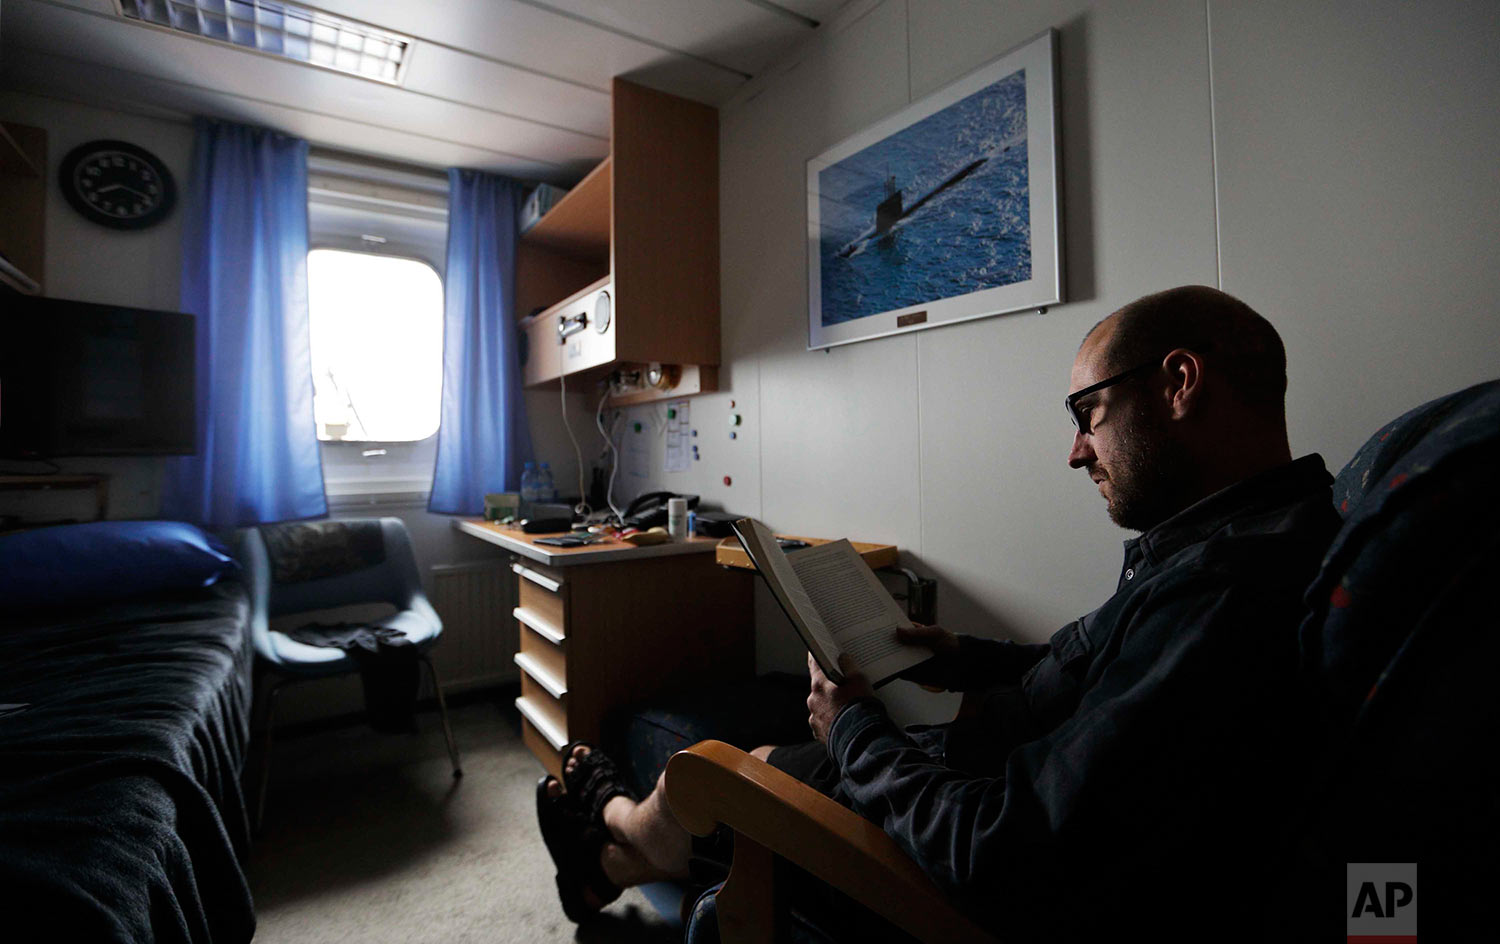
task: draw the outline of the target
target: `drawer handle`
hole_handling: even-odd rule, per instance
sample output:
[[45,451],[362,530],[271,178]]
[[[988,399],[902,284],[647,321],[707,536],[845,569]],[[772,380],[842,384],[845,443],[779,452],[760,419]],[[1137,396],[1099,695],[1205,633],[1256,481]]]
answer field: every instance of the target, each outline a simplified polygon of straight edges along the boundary
[[535,707],[524,697],[515,698],[515,706],[523,715],[552,746],[556,750],[561,751],[568,743],[566,731],[558,729],[553,721],[546,717],[541,710]]
[[563,586],[562,582],[550,578],[518,563],[512,563],[511,570],[523,578],[554,593],[559,592]]
[[521,607],[515,607],[512,612],[514,618],[551,642],[560,645],[564,643],[566,638],[565,632],[561,629],[553,626],[540,616]]
[[531,678],[555,698],[561,699],[567,695],[567,689],[566,684],[555,676],[546,667],[526,653],[516,653],[513,657],[515,663]]

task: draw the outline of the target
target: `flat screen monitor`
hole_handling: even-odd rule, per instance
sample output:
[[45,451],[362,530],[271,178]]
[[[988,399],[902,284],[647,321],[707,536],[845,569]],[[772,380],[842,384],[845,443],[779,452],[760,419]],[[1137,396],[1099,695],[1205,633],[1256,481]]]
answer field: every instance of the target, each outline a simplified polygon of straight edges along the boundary
[[195,319],[191,314],[5,294],[0,299],[0,457],[39,458],[82,456],[191,454],[195,452]]

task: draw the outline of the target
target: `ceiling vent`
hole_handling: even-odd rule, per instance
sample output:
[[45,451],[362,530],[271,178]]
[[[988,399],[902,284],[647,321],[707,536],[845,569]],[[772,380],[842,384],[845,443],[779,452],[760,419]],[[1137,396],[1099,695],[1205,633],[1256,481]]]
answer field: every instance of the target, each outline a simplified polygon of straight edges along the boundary
[[125,18],[260,52],[395,85],[400,85],[413,40],[320,11],[278,0],[116,0],[119,11]]

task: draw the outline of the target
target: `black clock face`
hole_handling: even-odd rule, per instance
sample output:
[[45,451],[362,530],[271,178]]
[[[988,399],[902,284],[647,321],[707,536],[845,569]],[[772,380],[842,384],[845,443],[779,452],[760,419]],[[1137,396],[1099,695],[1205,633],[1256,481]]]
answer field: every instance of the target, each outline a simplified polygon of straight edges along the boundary
[[103,140],[86,143],[72,150],[62,161],[59,171],[59,184],[69,203],[84,217],[106,226],[122,229],[139,229],[158,223],[169,214],[175,201],[175,186],[170,173],[160,160],[142,148],[125,142]]

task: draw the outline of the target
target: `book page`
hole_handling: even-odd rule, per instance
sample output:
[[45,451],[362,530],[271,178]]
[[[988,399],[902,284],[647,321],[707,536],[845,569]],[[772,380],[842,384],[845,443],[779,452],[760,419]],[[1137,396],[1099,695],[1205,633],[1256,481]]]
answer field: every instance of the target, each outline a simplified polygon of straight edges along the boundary
[[861,671],[873,681],[882,681],[929,657],[931,653],[925,648],[901,643],[896,636],[897,627],[908,627],[912,624],[872,571],[846,539],[795,551],[788,559],[790,567],[800,580],[811,603],[841,650],[852,658]]
[[841,647],[825,624],[801,580],[794,571],[786,554],[779,546],[773,533],[759,521],[747,518],[736,522],[735,531],[746,551],[766,579],[768,585],[810,651],[829,677],[841,682],[843,675],[837,666]]

